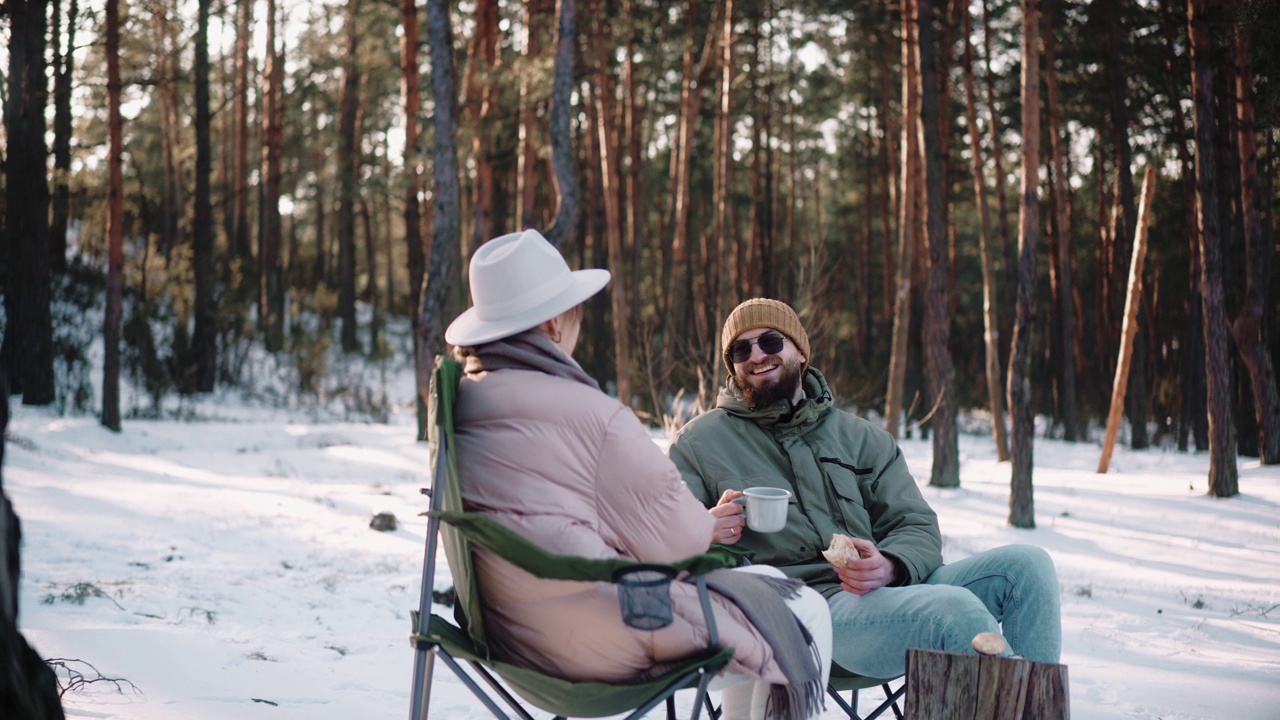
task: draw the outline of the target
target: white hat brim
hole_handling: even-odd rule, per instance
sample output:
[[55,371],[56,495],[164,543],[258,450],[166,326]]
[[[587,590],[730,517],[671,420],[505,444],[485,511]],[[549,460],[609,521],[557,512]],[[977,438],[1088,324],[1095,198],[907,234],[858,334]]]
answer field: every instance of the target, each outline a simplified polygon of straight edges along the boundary
[[449,325],[445,333],[445,342],[457,347],[470,347],[501,339],[532,328],[563,313],[584,302],[602,289],[610,281],[611,273],[603,269],[585,269],[571,272],[571,284],[565,291],[534,307],[525,310],[515,315],[496,320],[486,321],[480,318],[475,307],[468,308]]

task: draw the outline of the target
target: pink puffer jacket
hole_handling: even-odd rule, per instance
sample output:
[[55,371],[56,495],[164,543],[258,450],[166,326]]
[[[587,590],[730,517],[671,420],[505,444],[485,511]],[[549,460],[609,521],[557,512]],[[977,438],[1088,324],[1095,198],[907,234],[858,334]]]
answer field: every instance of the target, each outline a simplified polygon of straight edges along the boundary
[[[714,519],[687,489],[675,467],[657,447],[633,413],[611,397],[588,386],[534,371],[506,369],[465,375],[458,394],[455,423],[464,502],[468,509],[481,511],[552,552],[594,558],[625,557],[641,561],[670,562],[703,552],[709,548]],[[674,624],[657,631],[639,631],[623,625],[616,592],[612,584],[541,580],[478,548],[473,559],[486,613],[486,627],[496,655],[509,661],[572,680],[625,681],[707,647],[706,623],[695,586],[681,582],[672,583]],[[722,644],[736,649],[728,670],[775,682],[784,682],[771,649],[732,602],[713,594],[713,605]]]

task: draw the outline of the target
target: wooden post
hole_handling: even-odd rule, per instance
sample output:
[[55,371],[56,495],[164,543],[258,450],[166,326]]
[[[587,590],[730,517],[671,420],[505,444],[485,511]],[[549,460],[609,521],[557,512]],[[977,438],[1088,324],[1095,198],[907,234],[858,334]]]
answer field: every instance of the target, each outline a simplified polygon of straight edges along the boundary
[[1067,666],[1058,664],[1035,662],[1021,659],[910,649],[907,654],[905,714],[914,720],[1070,720]]
[[1150,210],[1154,195],[1155,167],[1149,165],[1144,176],[1138,222],[1136,227],[1122,330],[1122,337],[1105,437],[1103,442],[1101,458],[1096,472],[1103,475],[1107,472],[1123,412],[1134,340],[1137,329],[1137,316],[1139,308],[1139,298],[1142,291],[1142,276],[1146,250],[1146,239],[1149,222]]

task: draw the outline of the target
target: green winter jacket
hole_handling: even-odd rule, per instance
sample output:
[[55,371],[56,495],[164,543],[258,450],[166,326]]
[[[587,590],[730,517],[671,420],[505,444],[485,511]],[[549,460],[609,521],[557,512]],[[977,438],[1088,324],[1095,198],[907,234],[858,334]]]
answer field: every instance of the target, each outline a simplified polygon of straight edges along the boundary
[[773,565],[829,597],[840,590],[839,578],[821,554],[835,532],[871,540],[900,567],[899,585],[920,583],[942,564],[941,538],[936,515],[923,498],[894,439],[886,431],[861,418],[833,407],[834,399],[823,374],[809,367],[803,378],[805,397],[794,409],[788,399],[757,410],[748,407],[733,382],[719,393],[717,408],[690,421],[675,436],[668,452],[693,494],[708,507],[714,506],[726,489],[742,490],[754,486],[780,487],[793,491],[786,528],[768,535],[747,530],[736,547],[753,552],[754,563]]

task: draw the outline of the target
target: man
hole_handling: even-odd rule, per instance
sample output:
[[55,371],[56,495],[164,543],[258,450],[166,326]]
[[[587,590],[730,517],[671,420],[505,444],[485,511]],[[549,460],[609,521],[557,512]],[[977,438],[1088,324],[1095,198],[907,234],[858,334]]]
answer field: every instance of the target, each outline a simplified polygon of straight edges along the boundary
[[[1058,662],[1061,640],[1059,587],[1052,561],[1042,549],[1018,545],[1001,547],[943,566],[937,516],[922,496],[893,438],[883,429],[835,407],[833,394],[821,372],[809,366],[810,341],[794,310],[781,301],[759,298],[743,302],[728,317],[721,333],[729,376],[714,409],[694,419],[675,435],[669,453],[691,490],[717,517],[738,519],[738,524],[723,523],[717,541],[751,550],[754,562],[775,566],[824,594],[830,607],[834,634],[833,662],[856,674],[888,679],[904,674],[906,649],[915,648],[972,653],[971,639],[979,632],[1003,632],[1012,653],[1042,662]],[[775,486],[794,493],[784,530],[768,534],[743,530],[741,507],[732,501],[752,486]],[[861,557],[838,570],[821,555],[835,534],[851,535]]]

